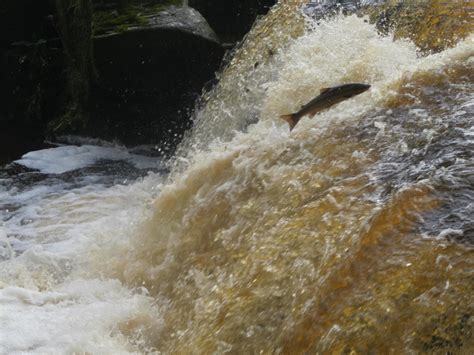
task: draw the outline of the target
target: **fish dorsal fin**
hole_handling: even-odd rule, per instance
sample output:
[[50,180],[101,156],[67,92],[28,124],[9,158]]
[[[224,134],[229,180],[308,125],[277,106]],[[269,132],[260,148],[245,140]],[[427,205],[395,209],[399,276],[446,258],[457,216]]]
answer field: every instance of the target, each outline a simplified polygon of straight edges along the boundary
[[320,94],[323,94],[330,90],[332,88],[325,87],[327,88],[323,88],[320,90]]

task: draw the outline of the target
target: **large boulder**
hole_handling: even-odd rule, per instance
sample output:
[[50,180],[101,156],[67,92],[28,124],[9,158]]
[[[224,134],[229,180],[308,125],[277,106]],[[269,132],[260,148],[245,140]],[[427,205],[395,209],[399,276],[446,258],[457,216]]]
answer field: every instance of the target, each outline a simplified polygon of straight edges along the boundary
[[147,16],[147,26],[131,26],[125,31],[97,37],[94,41],[96,64],[100,76],[99,81],[100,85],[93,89],[90,132],[106,138],[117,138],[128,144],[143,143],[168,143],[171,147],[175,145],[186,129],[190,127],[189,112],[193,107],[195,99],[199,96],[205,83],[213,78],[224,54],[224,50],[215,34],[204,19],[196,10],[186,7],[176,7],[172,6],[158,14]]
[[275,4],[276,0],[188,0],[188,5],[198,10],[206,19],[214,30],[224,39],[232,42],[238,40],[249,31],[257,16],[262,15],[267,13],[269,8]]
[[[189,114],[205,83],[213,79],[225,51],[217,36],[204,19],[195,9],[172,6],[158,12],[140,15],[140,23],[108,29],[107,34],[94,37],[95,61],[99,77],[98,82],[91,88],[90,115],[88,126],[76,133],[109,139],[117,139],[128,144],[154,143],[160,145],[167,141],[172,148],[190,124]],[[0,125],[13,128],[15,132],[27,131],[35,132],[41,141],[47,124],[51,123],[51,119],[58,117],[65,100],[66,74],[62,44],[60,38],[38,39],[18,34],[16,43],[8,43],[5,51],[0,57],[0,93],[4,103],[0,108]],[[32,140],[30,136],[25,135],[25,139]]]

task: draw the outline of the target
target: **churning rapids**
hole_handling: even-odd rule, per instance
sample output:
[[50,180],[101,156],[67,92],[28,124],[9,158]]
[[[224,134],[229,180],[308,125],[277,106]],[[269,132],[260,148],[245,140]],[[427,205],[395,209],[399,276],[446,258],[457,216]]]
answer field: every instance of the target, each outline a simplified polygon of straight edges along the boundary
[[[251,94],[242,95],[232,108],[221,104],[222,116],[202,117],[167,173],[164,162],[115,147],[61,147],[29,154],[16,164],[5,167],[0,174],[0,354],[37,353],[235,353],[408,353],[433,352],[474,353],[473,323],[474,319],[474,36],[441,53],[421,57],[412,43],[382,36],[361,18],[349,15],[313,26],[309,19],[306,33],[285,46],[267,63],[256,68],[255,83],[249,83]],[[372,89],[311,119],[304,118],[291,134],[279,115],[294,111],[317,94],[320,88],[347,82],[368,82]]]

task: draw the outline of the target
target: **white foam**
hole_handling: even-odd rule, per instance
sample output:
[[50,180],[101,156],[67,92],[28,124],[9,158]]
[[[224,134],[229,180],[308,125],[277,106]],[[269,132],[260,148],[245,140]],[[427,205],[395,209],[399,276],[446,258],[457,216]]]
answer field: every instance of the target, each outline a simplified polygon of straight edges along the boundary
[[133,164],[137,169],[156,168],[159,164],[161,159],[154,157],[148,157],[139,155],[131,154],[124,147],[108,147],[87,145],[81,146],[64,146],[36,151],[30,152],[26,154],[19,160],[14,162],[20,164],[29,168],[38,170],[43,173],[48,174],[60,174],[89,166],[100,160],[126,161]]
[[21,203],[28,203],[11,218],[4,221],[0,230],[0,256],[5,257],[0,267],[0,354],[112,353],[117,354],[148,352],[146,341],[141,339],[147,331],[161,328],[160,316],[155,306],[144,290],[129,289],[116,280],[102,280],[83,274],[81,265],[87,253],[95,249],[106,247],[110,237],[117,243],[125,236],[131,234],[135,225],[141,223],[147,215],[147,205],[159,189],[160,176],[153,174],[132,185],[118,185],[108,188],[98,184],[62,192],[47,193],[37,200],[37,194],[30,194],[31,201],[22,196]]
[[[129,353],[138,352],[137,344],[140,340],[139,330],[129,325],[138,319],[152,327],[160,327],[159,316],[146,293],[128,290],[117,281],[87,280],[76,280],[51,291],[41,291],[19,287],[6,287],[0,290],[0,303],[2,311],[0,353],[5,354],[17,354],[21,353],[36,354],[71,353]],[[135,337],[135,344],[131,343],[119,328],[125,330],[131,338]]]

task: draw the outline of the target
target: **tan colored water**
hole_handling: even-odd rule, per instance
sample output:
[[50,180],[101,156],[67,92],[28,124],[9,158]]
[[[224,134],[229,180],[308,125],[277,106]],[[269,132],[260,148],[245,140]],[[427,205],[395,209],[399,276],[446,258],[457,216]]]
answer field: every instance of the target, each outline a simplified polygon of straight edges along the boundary
[[[55,331],[51,341],[37,336],[26,345],[11,342],[10,348],[40,352],[94,353],[235,354],[331,354],[474,353],[474,262],[472,229],[474,212],[474,121],[474,39],[472,35],[451,49],[426,57],[419,56],[414,44],[380,36],[373,26],[354,16],[308,25],[296,40],[282,32],[282,45],[251,73],[243,69],[253,67],[259,52],[249,49],[223,75],[223,87],[209,97],[211,104],[198,114],[197,127],[180,151],[179,163],[166,182],[154,174],[131,186],[116,186],[98,194],[95,190],[53,196],[39,205],[29,229],[52,243],[72,230],[76,243],[56,261],[51,254],[32,251],[12,260],[1,270],[0,301],[7,300],[22,320],[50,318],[48,326]],[[292,133],[278,116],[295,110],[317,94],[321,87],[356,81],[370,82],[372,89],[311,119],[304,117]],[[272,32],[277,44],[278,31]]]
[[[473,115],[464,115],[460,123],[455,120],[461,105],[472,101],[473,37],[469,38],[455,48],[434,56],[419,58],[413,45],[380,37],[372,26],[355,16],[324,24],[295,41],[272,61],[273,71],[265,84],[265,97],[260,105],[260,122],[226,143],[213,143],[208,151],[194,154],[186,171],[175,176],[153,204],[153,215],[136,233],[124,252],[114,250],[120,257],[110,263],[109,272],[129,285],[145,286],[157,302],[164,326],[150,331],[146,337],[149,344],[166,353],[390,353],[446,351],[469,353],[474,351],[472,332],[474,254],[468,245],[448,242],[425,231],[424,220],[450,201],[440,192],[448,188],[438,181],[438,175],[448,174],[424,153],[439,143],[448,145],[435,154],[450,154],[449,142],[442,141],[448,129],[469,129]],[[294,110],[317,93],[320,87],[352,80],[372,83],[371,91],[310,120],[305,118],[292,134],[277,116]],[[467,161],[455,161],[472,177],[471,154]],[[428,172],[417,172],[421,162],[431,166]],[[220,121],[213,118],[208,122],[219,126]]]

